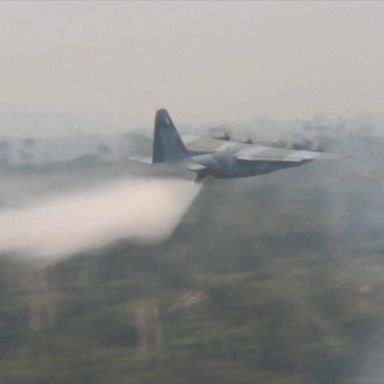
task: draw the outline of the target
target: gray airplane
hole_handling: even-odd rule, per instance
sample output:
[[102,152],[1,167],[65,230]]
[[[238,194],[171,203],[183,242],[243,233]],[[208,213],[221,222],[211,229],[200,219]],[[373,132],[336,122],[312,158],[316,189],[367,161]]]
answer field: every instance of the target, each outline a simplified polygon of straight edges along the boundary
[[189,170],[196,173],[195,181],[200,182],[210,179],[228,179],[254,176],[272,172],[278,170],[302,165],[315,160],[335,160],[344,157],[336,154],[304,150],[297,150],[285,148],[280,148],[257,144],[236,142],[230,140],[201,138],[194,136],[185,138],[185,144],[176,129],[166,109],[161,109],[156,112],[153,145],[152,164],[171,163],[181,163]]

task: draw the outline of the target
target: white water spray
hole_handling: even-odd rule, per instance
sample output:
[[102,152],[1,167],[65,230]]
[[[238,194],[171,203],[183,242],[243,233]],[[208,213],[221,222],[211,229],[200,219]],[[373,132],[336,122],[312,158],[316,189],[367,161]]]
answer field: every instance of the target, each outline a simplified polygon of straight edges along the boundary
[[184,180],[168,179],[157,180],[135,180],[119,182],[90,191],[84,191],[62,196],[57,196],[26,207],[0,210],[0,252],[12,251],[26,256],[55,261],[73,253],[102,246],[122,238],[128,239],[139,242],[159,242],[168,237],[175,229],[184,214],[198,194],[200,186]]

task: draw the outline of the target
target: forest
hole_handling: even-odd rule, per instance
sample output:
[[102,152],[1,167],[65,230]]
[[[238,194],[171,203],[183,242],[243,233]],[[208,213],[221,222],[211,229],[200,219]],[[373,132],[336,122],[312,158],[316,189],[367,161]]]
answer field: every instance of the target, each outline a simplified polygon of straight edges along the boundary
[[[382,167],[384,156],[384,140],[356,135],[335,142],[333,147],[350,157],[335,163],[316,163],[259,177],[230,181],[214,181],[206,184],[171,236],[162,243],[142,245],[123,239],[98,249],[80,252],[47,267],[39,267],[32,260],[16,258],[5,252],[0,259],[0,384],[160,384],[190,384],[194,383],[225,384],[281,384],[382,383],[384,379],[384,325],[384,181]],[[16,172],[35,172],[25,168]]]

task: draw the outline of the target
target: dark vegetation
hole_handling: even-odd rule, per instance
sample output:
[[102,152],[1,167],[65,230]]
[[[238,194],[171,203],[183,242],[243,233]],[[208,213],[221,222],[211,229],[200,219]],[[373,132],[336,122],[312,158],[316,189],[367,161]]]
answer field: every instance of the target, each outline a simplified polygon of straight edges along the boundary
[[138,246],[121,241],[91,254],[82,254],[45,269],[7,258],[1,259],[0,272],[0,384],[104,384],[108,383],[173,384],[207,383],[212,384],[277,384],[382,383],[379,378],[383,353],[384,265],[384,180],[382,176],[383,146],[373,141],[358,140],[359,148],[349,159],[330,164],[313,164],[300,168],[242,181],[216,182],[206,186],[171,238],[157,246]]

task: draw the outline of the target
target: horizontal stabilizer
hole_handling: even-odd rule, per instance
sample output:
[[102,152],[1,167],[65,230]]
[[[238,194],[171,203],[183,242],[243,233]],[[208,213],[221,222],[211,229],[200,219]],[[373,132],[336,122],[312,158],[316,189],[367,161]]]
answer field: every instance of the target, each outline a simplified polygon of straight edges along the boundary
[[128,160],[138,163],[150,165],[148,164],[152,164],[152,158],[150,157],[130,157]]

